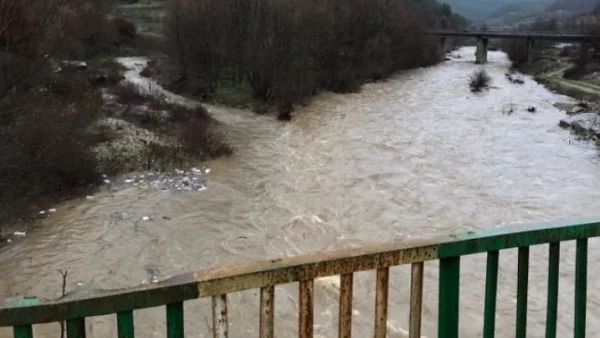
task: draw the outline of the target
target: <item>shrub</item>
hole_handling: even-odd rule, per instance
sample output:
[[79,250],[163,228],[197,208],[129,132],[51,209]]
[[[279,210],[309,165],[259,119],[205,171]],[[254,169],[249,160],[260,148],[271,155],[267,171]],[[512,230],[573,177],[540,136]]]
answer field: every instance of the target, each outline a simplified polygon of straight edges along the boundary
[[140,93],[136,86],[126,83],[118,86],[113,92],[118,96],[119,102],[128,103],[134,103],[140,105],[145,104],[151,109],[169,111],[170,119],[158,123],[148,116],[136,117],[129,116],[129,118],[146,124],[151,123],[156,127],[155,132],[166,134],[170,136],[176,135],[177,143],[182,147],[175,151],[169,146],[154,144],[149,144],[149,153],[148,166],[160,162],[179,161],[186,154],[203,160],[231,154],[234,150],[223,141],[223,137],[217,130],[218,124],[210,115],[206,108],[201,105],[190,107],[168,102],[165,98],[155,95],[146,96]]
[[[92,58],[99,54],[109,54],[115,51],[119,44],[120,36],[116,31],[107,16],[110,9],[110,5],[108,1],[94,0],[69,0],[71,6],[64,6],[67,8],[61,11],[57,21],[61,23],[61,33],[65,35],[61,39],[60,55],[64,58],[68,58],[85,59]],[[27,0],[30,1],[42,1],[40,0]]]
[[564,71],[564,78],[576,80],[581,78],[587,74],[585,66],[582,66],[576,65]]
[[469,85],[471,89],[472,92],[479,92],[483,90],[484,89],[488,88],[491,79],[485,70],[481,70],[475,71],[470,78],[470,82]]
[[586,76],[587,75],[600,71],[600,65],[591,63],[583,66],[581,65],[577,65],[570,68],[565,71],[563,77],[569,79],[578,80]]
[[154,74],[154,73],[151,67],[147,66],[140,72],[140,75],[147,78],[151,78]]
[[174,122],[185,123],[192,120],[201,122],[206,124],[211,123],[212,119],[204,106],[198,105],[192,108],[176,105],[174,105],[169,109],[171,113],[172,119]]
[[192,118],[183,127],[179,135],[178,140],[185,152],[203,159],[213,158],[226,155],[231,155],[234,149],[222,141],[223,137],[215,130],[214,125],[200,119]]
[[18,213],[26,203],[41,197],[56,198],[88,184],[98,182],[97,161],[89,151],[94,141],[87,132],[88,127],[98,118],[102,102],[100,94],[87,86],[87,80],[83,78],[77,79],[70,75],[58,75],[49,83],[13,97],[7,105],[2,107],[4,122],[0,128],[0,143],[2,147],[0,159],[0,210],[7,211],[0,218],[14,216],[11,211]]
[[119,35],[120,39],[125,40],[121,42],[129,41],[130,42],[138,36],[136,26],[131,22],[122,18],[114,18],[110,20],[110,23],[115,32]]
[[160,53],[160,54],[164,53],[165,48],[164,47],[165,43],[162,36],[151,35],[145,34],[147,35],[137,35],[135,39],[132,41],[132,45],[136,50],[137,53],[146,55]]
[[[95,29],[104,29],[94,24],[104,20],[103,1],[71,0],[59,1],[31,0],[1,0],[0,13],[0,122],[0,219],[21,214],[22,208],[43,197],[52,199],[98,181],[97,163],[90,150],[94,141],[88,130],[99,116],[102,100],[100,93],[91,86],[84,72],[72,69],[55,72],[50,60],[69,53],[73,42],[94,43]],[[89,27],[90,31],[81,31],[84,26]]]

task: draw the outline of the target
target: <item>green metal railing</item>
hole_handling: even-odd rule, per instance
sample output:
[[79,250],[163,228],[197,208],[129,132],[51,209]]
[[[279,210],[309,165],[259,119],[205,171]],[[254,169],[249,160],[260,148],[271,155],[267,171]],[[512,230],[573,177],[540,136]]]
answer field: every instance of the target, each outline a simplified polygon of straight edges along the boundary
[[521,338],[527,335],[527,299],[530,246],[548,244],[549,251],[546,337],[556,337],[560,247],[562,241],[576,241],[574,338],[585,337],[586,317],[588,238],[600,236],[600,218],[569,222],[560,222],[492,229],[447,236],[379,245],[279,259],[180,275],[160,283],[130,289],[93,292],[85,296],[71,295],[52,301],[31,297],[0,299],[0,326],[13,326],[15,338],[33,338],[32,324],[66,321],[67,338],[85,338],[85,317],[116,314],[119,338],[134,338],[134,321],[133,310],[166,305],[167,325],[167,338],[184,337],[184,320],[183,301],[212,296],[213,332],[215,337],[228,337],[227,293],[260,288],[259,332],[261,338],[274,338],[274,308],[275,286],[295,282],[299,283],[299,337],[313,337],[313,303],[314,279],[322,277],[340,275],[339,337],[351,337],[352,322],[353,279],[355,271],[376,270],[375,321],[375,337],[386,337],[389,272],[391,266],[412,264],[409,337],[416,338],[421,336],[421,322],[424,261],[440,260],[438,338],[459,338],[459,293],[461,256],[487,252],[483,337],[494,338],[499,257],[502,250],[518,247],[517,303],[515,336]]

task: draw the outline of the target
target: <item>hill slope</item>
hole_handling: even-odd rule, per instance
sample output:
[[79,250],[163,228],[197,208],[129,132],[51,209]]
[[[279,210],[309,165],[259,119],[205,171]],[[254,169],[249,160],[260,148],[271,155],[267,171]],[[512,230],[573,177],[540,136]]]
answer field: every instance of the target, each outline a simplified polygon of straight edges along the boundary
[[581,14],[592,11],[600,2],[600,1],[596,0],[556,0],[546,8],[546,12],[554,12],[563,11],[568,12],[572,14]]
[[[488,18],[495,11],[504,6],[514,3],[532,2],[529,0],[522,1],[508,0],[444,0],[450,5],[451,5],[454,11],[474,21],[482,21]],[[538,0],[537,2],[548,4],[552,3],[552,0]],[[573,0],[564,0],[568,2]]]
[[526,18],[537,15],[545,11],[548,6],[547,1],[540,1],[535,0],[531,1],[520,1],[507,4],[499,8],[490,14],[484,22],[490,27],[496,27],[514,24]]

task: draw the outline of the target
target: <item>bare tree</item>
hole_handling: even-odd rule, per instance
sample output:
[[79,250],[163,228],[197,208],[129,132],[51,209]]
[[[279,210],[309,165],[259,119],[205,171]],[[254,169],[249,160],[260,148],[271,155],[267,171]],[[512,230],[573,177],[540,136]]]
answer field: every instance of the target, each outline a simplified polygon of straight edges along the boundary
[[84,0],[0,0],[0,143],[2,147],[0,154],[0,219],[20,210],[17,206],[43,195],[52,196],[95,181],[97,177],[95,160],[89,151],[91,141],[86,131],[88,126],[97,118],[101,103],[101,97],[80,74],[54,71],[53,59],[65,50],[65,43],[74,37],[70,35],[73,13],[94,4]]
[[167,35],[173,44],[172,56],[181,67],[186,79],[203,83],[206,90],[213,90],[216,86],[229,81],[247,81],[255,98],[276,103],[284,119],[289,116],[295,103],[323,88],[336,91],[355,91],[366,80],[384,78],[396,70],[432,64],[439,60],[436,42],[424,34],[426,25],[435,23],[432,16],[416,8],[407,0],[190,0],[173,0],[168,13]]

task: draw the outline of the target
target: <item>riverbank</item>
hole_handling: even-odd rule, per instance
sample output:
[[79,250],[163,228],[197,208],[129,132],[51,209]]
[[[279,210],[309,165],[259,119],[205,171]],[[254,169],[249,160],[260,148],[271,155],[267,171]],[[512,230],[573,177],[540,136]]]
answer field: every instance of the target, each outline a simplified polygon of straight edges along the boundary
[[[93,85],[88,89],[98,95],[98,113],[82,133],[86,140],[86,148],[82,150],[89,158],[91,172],[95,173],[92,183],[60,194],[53,193],[41,194],[12,202],[11,208],[3,208],[0,219],[0,244],[21,239],[38,220],[51,217],[56,210],[56,205],[70,198],[93,198],[93,194],[106,188],[110,190],[116,187],[136,186],[142,189],[178,191],[204,191],[207,186],[204,175],[208,169],[201,164],[210,159],[230,155],[234,150],[225,142],[220,123],[213,119],[208,110],[198,103],[173,94],[164,90],[156,83],[139,75],[146,64],[146,58],[127,57],[91,64],[81,61],[56,62],[56,74],[71,79],[80,78]],[[31,222],[30,226],[24,226],[24,222]]]
[[97,146],[95,150],[104,172],[121,173],[140,169],[161,171],[190,166],[197,162],[231,154],[233,149],[226,144],[220,131],[220,124],[213,118],[208,110],[199,103],[168,92],[155,82],[139,75],[147,64],[147,59],[140,57],[128,57],[115,59],[127,69],[124,74],[125,80],[118,85],[104,92],[106,117],[99,122],[99,127],[107,129],[107,133],[113,133],[116,137]]
[[579,52],[578,46],[569,44],[560,44],[551,48],[547,48],[537,52],[536,57],[532,63],[515,66],[517,70],[526,74],[533,76],[536,81],[544,85],[554,92],[576,98],[580,103],[568,105],[560,105],[558,108],[565,112],[566,116],[558,122],[560,127],[571,130],[578,140],[594,140],[600,147],[600,66],[594,59],[584,67],[578,65]]

